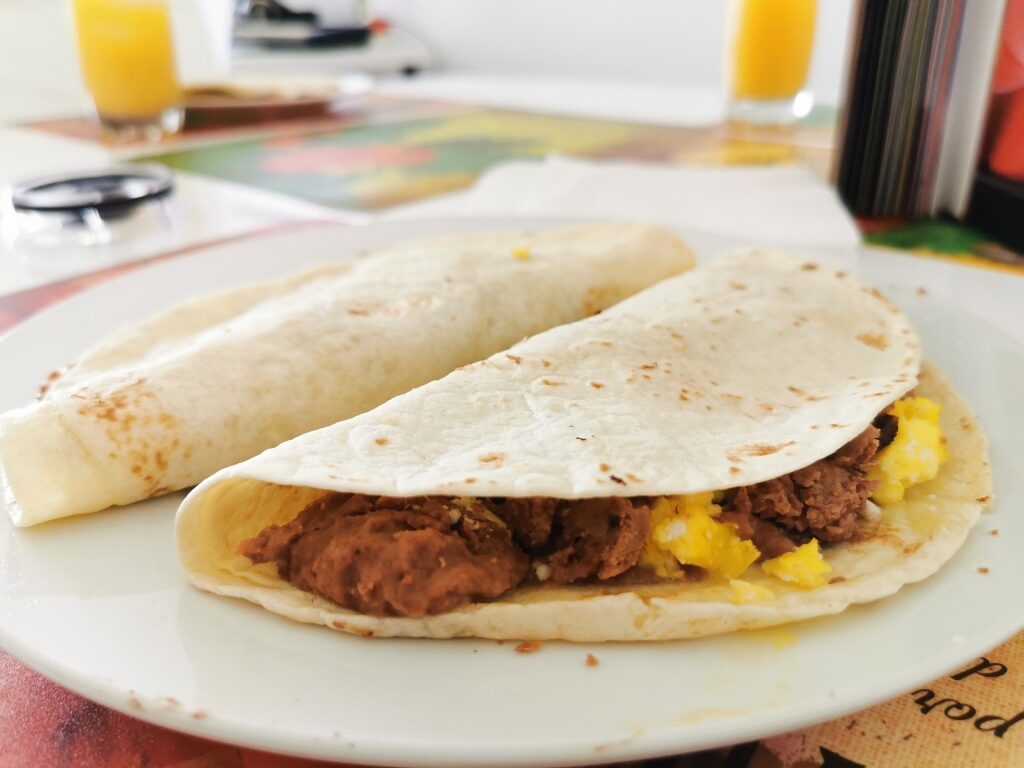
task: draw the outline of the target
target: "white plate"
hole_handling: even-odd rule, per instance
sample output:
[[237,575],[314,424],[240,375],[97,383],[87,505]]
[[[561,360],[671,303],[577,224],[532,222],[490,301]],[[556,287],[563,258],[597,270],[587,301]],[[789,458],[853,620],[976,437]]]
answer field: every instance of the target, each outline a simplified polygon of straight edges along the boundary
[[[1024,412],[1018,400],[1024,369],[1024,353],[1015,343],[960,309],[904,291],[892,294],[909,311],[925,339],[928,355],[942,366],[979,412],[991,438],[999,506],[980,523],[960,553],[935,577],[882,602],[793,627],[676,643],[590,646],[549,643],[531,656],[514,652],[514,643],[361,639],[283,620],[252,605],[195,591],[186,585],[172,547],[172,518],[181,494],[27,530],[14,530],[0,514],[0,643],[36,670],[87,696],[145,720],[208,737],[293,754],[395,765],[539,765],[622,760],[744,741],[826,720],[910,690],[985,652],[1024,626],[1019,586],[1024,580],[1024,516],[1010,514],[1024,504]],[[508,227],[525,221],[460,220],[394,223],[357,228],[312,228],[210,249],[125,276],[55,306],[0,339],[0,411],[28,402],[46,375],[113,328],[194,295],[412,236]],[[599,667],[585,666],[588,652],[600,658]]]

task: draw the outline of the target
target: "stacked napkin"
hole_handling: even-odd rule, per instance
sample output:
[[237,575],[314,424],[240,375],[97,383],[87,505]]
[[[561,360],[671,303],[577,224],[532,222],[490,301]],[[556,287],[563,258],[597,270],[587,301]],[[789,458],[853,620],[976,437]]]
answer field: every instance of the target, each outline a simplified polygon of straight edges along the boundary
[[860,240],[858,230],[831,187],[798,165],[713,167],[656,165],[617,161],[587,161],[552,155],[542,161],[516,161],[495,165],[467,192],[409,207],[402,215],[429,215],[610,218],[659,223],[681,231],[695,247],[699,257],[705,258],[723,249],[752,245],[784,248],[852,266]]

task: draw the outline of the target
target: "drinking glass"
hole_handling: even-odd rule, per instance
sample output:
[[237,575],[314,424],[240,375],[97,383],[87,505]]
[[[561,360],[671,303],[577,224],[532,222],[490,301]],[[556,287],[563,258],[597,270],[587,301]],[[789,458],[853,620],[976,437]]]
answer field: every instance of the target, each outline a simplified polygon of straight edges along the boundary
[[810,92],[803,90],[806,83],[813,45],[817,0],[730,0],[727,10],[725,52],[725,85],[728,117],[736,121],[763,124],[786,124],[809,113],[813,103]]
[[169,9],[165,0],[72,0],[80,62],[85,83],[95,105],[100,122],[118,140],[152,140],[176,131],[181,127],[180,89],[176,75]]

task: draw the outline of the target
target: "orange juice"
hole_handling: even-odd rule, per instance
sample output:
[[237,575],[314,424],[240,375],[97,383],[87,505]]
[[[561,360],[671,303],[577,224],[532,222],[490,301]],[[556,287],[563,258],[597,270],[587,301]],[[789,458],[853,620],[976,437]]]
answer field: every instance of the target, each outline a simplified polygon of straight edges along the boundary
[[807,80],[815,27],[816,0],[732,0],[728,22],[726,53],[729,76],[727,81],[734,99],[773,100],[791,98],[799,92]]
[[73,0],[79,52],[84,79],[100,115],[105,120],[131,122],[155,118],[178,102],[179,89],[175,74],[170,22],[167,7],[163,0]]

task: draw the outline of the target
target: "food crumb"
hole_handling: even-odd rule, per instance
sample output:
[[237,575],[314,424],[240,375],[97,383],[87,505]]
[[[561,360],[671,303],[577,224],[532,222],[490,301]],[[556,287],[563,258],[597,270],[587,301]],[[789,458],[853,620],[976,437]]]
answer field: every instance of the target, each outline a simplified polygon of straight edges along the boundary
[[587,667],[594,667],[599,666],[600,662],[598,658],[592,654],[588,653],[585,662]]
[[928,291],[923,287],[918,287],[916,290],[916,294],[919,296],[924,296],[928,294]]
[[536,640],[527,640],[516,645],[514,650],[518,653],[526,654],[538,652],[541,647],[541,643]]
[[988,574],[989,572],[989,568],[982,566],[977,568],[978,573],[983,574]]
[[999,530],[997,529],[993,529],[988,532],[992,536],[998,536],[999,534]]

